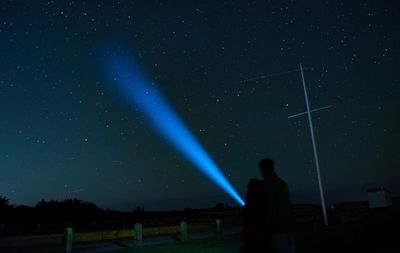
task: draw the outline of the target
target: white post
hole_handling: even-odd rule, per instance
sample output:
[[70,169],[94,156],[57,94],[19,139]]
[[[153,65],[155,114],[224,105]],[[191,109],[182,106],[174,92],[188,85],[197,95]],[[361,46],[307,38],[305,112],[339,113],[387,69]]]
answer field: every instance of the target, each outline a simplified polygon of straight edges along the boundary
[[69,227],[66,227],[64,231],[64,239],[65,253],[71,253],[72,251],[72,245],[73,233],[73,229]]
[[219,219],[217,219],[216,222],[216,232],[217,236],[221,236],[223,232],[222,223],[223,222]]
[[308,95],[303,71],[302,64],[300,64],[300,68],[305,99],[308,118],[311,136],[316,167],[317,173],[318,184],[319,188],[322,207],[323,216],[325,225],[328,225],[328,218],[326,209],[325,200],[321,178],[319,164],[318,155],[315,140],[313,126],[311,113],[308,99]]
[[180,224],[180,237],[181,241],[186,241],[188,236],[188,230],[187,223],[184,221],[183,220]]
[[141,245],[143,241],[143,227],[141,223],[137,222],[134,226],[134,240],[137,245]]

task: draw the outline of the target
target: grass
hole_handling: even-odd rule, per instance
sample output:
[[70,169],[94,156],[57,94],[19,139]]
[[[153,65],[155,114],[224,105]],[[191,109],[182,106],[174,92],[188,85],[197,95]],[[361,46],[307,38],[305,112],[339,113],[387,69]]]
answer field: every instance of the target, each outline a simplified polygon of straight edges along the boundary
[[113,253],[175,253],[235,253],[239,252],[239,248],[240,244],[238,237],[227,237],[227,238],[200,240],[176,243],[167,245],[153,246],[148,246],[136,247],[131,249],[116,251],[111,252]]

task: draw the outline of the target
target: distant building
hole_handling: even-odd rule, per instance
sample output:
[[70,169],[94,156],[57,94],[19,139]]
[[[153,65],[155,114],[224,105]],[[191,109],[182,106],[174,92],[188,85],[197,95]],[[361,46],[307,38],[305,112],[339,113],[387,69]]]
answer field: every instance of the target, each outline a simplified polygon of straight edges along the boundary
[[375,208],[388,207],[392,206],[392,199],[390,191],[382,187],[383,188],[372,188],[367,190],[369,205],[370,208]]

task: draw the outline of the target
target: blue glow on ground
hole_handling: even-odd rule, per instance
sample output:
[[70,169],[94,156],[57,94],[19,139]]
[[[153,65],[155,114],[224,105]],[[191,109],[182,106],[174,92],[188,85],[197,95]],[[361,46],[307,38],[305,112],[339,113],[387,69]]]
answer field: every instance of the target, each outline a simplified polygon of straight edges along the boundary
[[154,129],[167,139],[169,143],[173,146],[191,162],[203,173],[228,194],[238,203],[243,206],[244,202],[220,170],[201,145],[190,132],[189,130],[163,96],[155,87],[151,81],[147,80],[137,66],[123,57],[112,56],[106,59],[106,71],[113,79],[120,92],[144,114]]

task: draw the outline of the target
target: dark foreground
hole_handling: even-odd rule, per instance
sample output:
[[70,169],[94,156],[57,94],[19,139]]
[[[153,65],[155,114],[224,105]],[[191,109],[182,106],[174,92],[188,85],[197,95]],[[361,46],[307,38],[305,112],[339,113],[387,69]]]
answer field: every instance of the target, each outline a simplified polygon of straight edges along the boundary
[[[371,219],[367,222],[360,220],[350,221],[345,224],[331,226],[326,228],[322,228],[312,232],[297,234],[297,252],[304,253],[356,252],[371,253],[391,253],[400,252],[400,237],[398,230],[400,226],[399,217],[395,218],[393,216],[389,219],[383,218]],[[184,242],[175,242],[162,245],[155,245],[135,246],[131,243],[117,242],[104,242],[88,247],[76,247],[72,252],[85,252],[128,253],[198,253],[235,253],[239,252],[240,244],[240,236],[237,234],[218,238],[195,240]],[[56,249],[25,249],[6,251],[3,252],[27,252],[31,253],[36,252],[48,253],[63,252],[61,248]]]
[[[377,219],[364,224],[354,221],[342,226],[334,226],[330,228],[325,228],[319,231],[308,234],[299,234],[297,241],[297,252],[304,253],[325,253],[352,252],[375,253],[394,253],[400,252],[400,232],[399,234],[400,223],[398,217],[395,221],[392,216],[391,219]],[[240,242],[239,235],[235,235],[218,239],[212,239],[192,241],[187,242],[156,246],[145,246],[110,252],[117,253],[126,253],[130,252],[145,253],[233,253],[239,252]]]
[[[371,253],[389,253],[400,252],[400,206],[397,205],[391,208],[374,210],[362,208],[358,209],[352,208],[342,212],[338,210],[331,214],[330,218],[331,224],[326,227],[321,224],[320,217],[311,221],[298,222],[296,226],[297,248],[297,252],[304,253],[356,252]],[[93,242],[85,244],[74,244],[73,253],[80,252],[88,252],[126,253],[130,252],[145,253],[167,253],[171,252],[206,253],[216,252],[217,253],[230,253],[239,252],[240,244],[240,237],[237,230],[230,230],[226,230],[223,236],[216,239],[213,233],[191,234],[188,242],[178,242],[174,236],[161,238],[159,237],[145,238],[143,246],[135,246],[132,239],[108,241]],[[53,253],[64,252],[60,244],[53,247],[42,247],[0,248],[0,252],[21,253]]]
[[142,247],[118,251],[111,251],[114,253],[129,253],[133,252],[144,253],[185,253],[183,252],[192,253],[232,253],[237,252],[240,245],[238,236],[232,236],[219,239],[213,239],[193,241],[172,244],[168,245],[152,246],[146,246]]
[[[332,220],[332,224],[327,227],[317,225],[311,229],[298,227],[297,236],[297,252],[304,253],[325,253],[352,252],[375,253],[389,253],[400,252],[400,211],[398,206],[391,209],[373,210],[363,213],[358,212],[353,216],[340,217],[340,219]],[[192,241],[180,243],[175,243],[167,245],[138,247],[112,252],[119,253],[137,252],[140,253],[167,253],[171,252],[206,253],[230,253],[239,252],[240,243],[240,239],[239,235],[234,235],[221,238]]]

